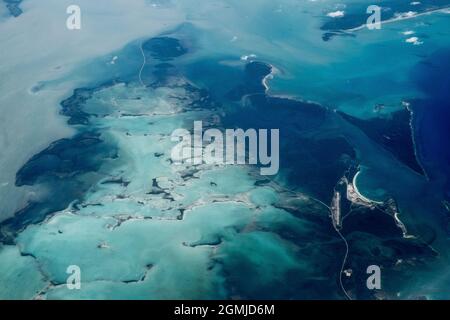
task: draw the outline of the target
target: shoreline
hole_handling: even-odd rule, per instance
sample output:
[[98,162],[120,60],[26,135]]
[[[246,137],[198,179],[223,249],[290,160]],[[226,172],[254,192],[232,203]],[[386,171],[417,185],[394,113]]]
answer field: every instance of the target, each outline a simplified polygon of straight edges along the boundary
[[[408,234],[408,231],[405,224],[403,222],[399,217],[400,213],[397,209],[392,215],[391,215],[395,222],[397,226],[401,229],[403,236],[403,238],[408,239],[414,239],[415,237],[414,235]],[[360,191],[358,189],[356,183],[356,179],[360,173],[362,171],[358,171],[353,178],[352,183],[354,191],[357,195],[359,197],[364,201],[369,202],[367,203],[378,205],[382,205],[386,203],[384,202],[376,201],[368,198],[362,195]]]
[[353,178],[352,183],[355,193],[364,201],[369,203],[382,204],[384,203],[379,201],[378,201],[370,199],[361,194],[361,193],[358,188],[356,184],[356,180],[360,173],[361,173],[360,169],[355,175]]
[[265,89],[265,94],[268,94],[270,90],[269,81],[272,80],[279,71],[275,66],[269,63],[268,65],[270,66],[271,70],[271,72],[263,78],[262,83]]

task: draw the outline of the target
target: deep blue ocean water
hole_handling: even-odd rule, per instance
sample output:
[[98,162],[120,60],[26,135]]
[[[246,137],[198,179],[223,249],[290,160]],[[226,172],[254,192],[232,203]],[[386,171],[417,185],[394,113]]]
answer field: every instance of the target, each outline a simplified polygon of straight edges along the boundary
[[429,57],[421,62],[413,72],[413,76],[419,88],[426,93],[426,98],[416,102],[413,109],[416,114],[415,125],[415,134],[418,146],[419,156],[428,170],[431,179],[439,181],[443,186],[447,200],[450,200],[450,142],[448,138],[450,135],[450,79],[444,70],[449,70],[450,66],[450,49],[446,48],[435,52]]

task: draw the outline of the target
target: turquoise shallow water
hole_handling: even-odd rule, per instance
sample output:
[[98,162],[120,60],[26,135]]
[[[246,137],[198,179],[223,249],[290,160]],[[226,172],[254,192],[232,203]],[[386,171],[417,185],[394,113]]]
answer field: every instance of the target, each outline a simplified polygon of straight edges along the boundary
[[[303,299],[450,298],[446,290],[448,277],[448,154],[431,130],[439,117],[447,119],[447,60],[449,13],[440,12],[386,24],[378,31],[363,30],[324,39],[324,33],[361,25],[361,16],[331,24],[324,14],[341,8],[338,4],[283,1],[277,3],[266,1],[245,2],[230,1],[206,5],[197,11],[184,4],[188,22],[155,38],[132,41],[116,52],[87,63],[68,77],[88,79],[87,83],[61,102],[61,112],[76,131],[74,137],[58,140],[30,159],[16,175],[16,184],[43,188],[43,196],[1,224],[0,270],[1,298],[96,299]],[[191,127],[198,120],[217,128],[280,128],[280,173],[273,177],[261,176],[257,167],[247,166],[193,165],[175,166],[170,159],[172,130]],[[344,220],[340,235],[333,227],[330,210],[333,194],[342,187],[340,180],[363,193],[359,200],[343,199],[342,206]],[[365,285],[366,267],[373,264],[383,267],[383,290],[369,291]],[[82,290],[67,290],[67,266],[76,265],[82,269]],[[413,30],[423,43],[409,44],[405,32]],[[349,17],[361,4],[349,2],[345,8]],[[66,78],[45,83],[44,88],[50,88]],[[269,85],[267,92],[261,81],[270,74]],[[405,7],[390,1],[392,12]],[[422,79],[429,79],[443,86],[430,86]],[[244,17],[229,24],[237,12]],[[363,197],[386,203],[376,205]],[[114,56],[119,57],[114,65],[109,63]],[[440,131],[445,134],[445,120]]]

